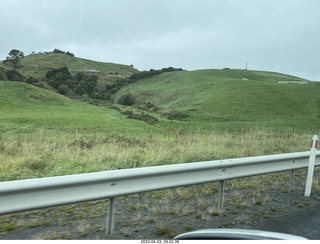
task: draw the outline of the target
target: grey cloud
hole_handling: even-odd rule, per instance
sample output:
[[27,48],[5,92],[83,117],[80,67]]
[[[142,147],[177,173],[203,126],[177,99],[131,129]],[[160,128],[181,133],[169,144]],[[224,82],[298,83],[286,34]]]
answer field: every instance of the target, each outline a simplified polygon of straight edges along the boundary
[[3,39],[0,51],[0,59],[4,59],[9,51],[13,48],[20,49],[27,54],[33,51],[47,51],[57,48],[70,51],[81,57],[107,62],[133,64],[140,69],[160,68],[167,66],[181,67],[186,69],[215,68],[229,67],[234,68],[245,68],[245,62],[249,62],[249,69],[269,70],[299,75],[307,79],[320,80],[319,53],[317,47],[320,40],[320,16],[317,12],[320,8],[320,1],[314,0],[164,0],[89,0],[0,0],[0,9],[10,9],[0,15],[2,26]]

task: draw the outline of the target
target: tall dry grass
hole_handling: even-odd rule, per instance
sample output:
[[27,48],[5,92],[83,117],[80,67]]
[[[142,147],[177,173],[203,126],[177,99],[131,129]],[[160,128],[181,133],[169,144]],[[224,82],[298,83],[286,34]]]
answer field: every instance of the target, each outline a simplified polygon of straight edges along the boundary
[[311,133],[278,132],[266,130],[252,130],[239,133],[211,133],[203,134],[195,133],[179,135],[178,139],[174,136],[147,138],[134,138],[97,136],[97,138],[79,136],[77,141],[73,136],[46,135],[40,143],[38,135],[21,136],[20,142],[17,137],[3,138],[0,142],[0,181],[5,181],[40,177],[44,177],[91,172],[109,170],[113,168],[119,169],[194,162],[214,160],[225,158],[235,158],[286,153],[310,150],[310,145],[312,137]]

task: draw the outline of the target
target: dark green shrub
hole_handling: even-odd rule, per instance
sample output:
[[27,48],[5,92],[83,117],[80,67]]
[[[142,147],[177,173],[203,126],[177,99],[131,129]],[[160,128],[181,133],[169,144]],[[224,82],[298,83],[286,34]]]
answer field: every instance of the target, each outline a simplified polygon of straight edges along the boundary
[[63,95],[65,95],[69,90],[68,86],[64,84],[60,85],[58,88],[58,92]]
[[21,74],[16,70],[8,70],[6,73],[6,75],[8,79],[8,80],[13,81],[22,81],[24,80],[24,76]]
[[129,94],[126,94],[122,96],[119,98],[117,103],[121,105],[125,105],[129,106],[134,104],[135,102],[135,98],[132,94],[128,93]]
[[35,83],[39,83],[39,80],[35,79],[37,78],[32,77],[28,77],[25,81],[26,83],[31,84]]
[[0,70],[0,80],[7,80],[8,79],[6,73],[4,71]]

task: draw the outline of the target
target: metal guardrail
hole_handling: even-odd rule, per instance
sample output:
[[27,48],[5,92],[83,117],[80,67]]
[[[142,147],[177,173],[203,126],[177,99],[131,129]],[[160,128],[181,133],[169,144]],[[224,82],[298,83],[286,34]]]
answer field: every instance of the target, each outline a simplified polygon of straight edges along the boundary
[[[308,167],[310,151],[293,153],[252,157],[188,163],[150,167],[127,169],[72,175],[43,178],[21,180],[4,182],[0,182],[0,215],[42,208],[80,202],[110,198],[108,217],[107,234],[112,234],[113,218],[109,213],[114,212],[113,205],[113,200],[115,197],[151,191],[189,185],[220,181],[221,182],[231,179],[285,171],[291,171]],[[220,186],[220,206],[222,206],[223,196],[223,183]],[[320,166],[320,152],[317,152],[315,166]],[[293,179],[293,172],[290,182],[291,186]]]

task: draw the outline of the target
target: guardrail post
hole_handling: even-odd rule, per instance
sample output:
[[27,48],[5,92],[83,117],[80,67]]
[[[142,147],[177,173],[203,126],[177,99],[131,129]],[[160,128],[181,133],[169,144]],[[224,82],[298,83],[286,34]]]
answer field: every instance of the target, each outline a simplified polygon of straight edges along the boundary
[[306,183],[305,190],[305,196],[308,197],[310,196],[311,192],[313,176],[315,161],[317,145],[318,140],[318,136],[316,135],[314,135],[312,140],[311,149],[310,153],[308,170]]
[[114,198],[110,198],[109,201],[107,216],[106,225],[106,235],[108,236],[113,234],[114,224],[114,219],[115,207]]
[[292,192],[293,191],[293,187],[294,175],[294,170],[290,170],[289,172],[290,176],[289,185],[289,192]]
[[220,181],[219,184],[219,197],[218,204],[218,208],[221,209],[223,208],[224,198],[224,181]]

